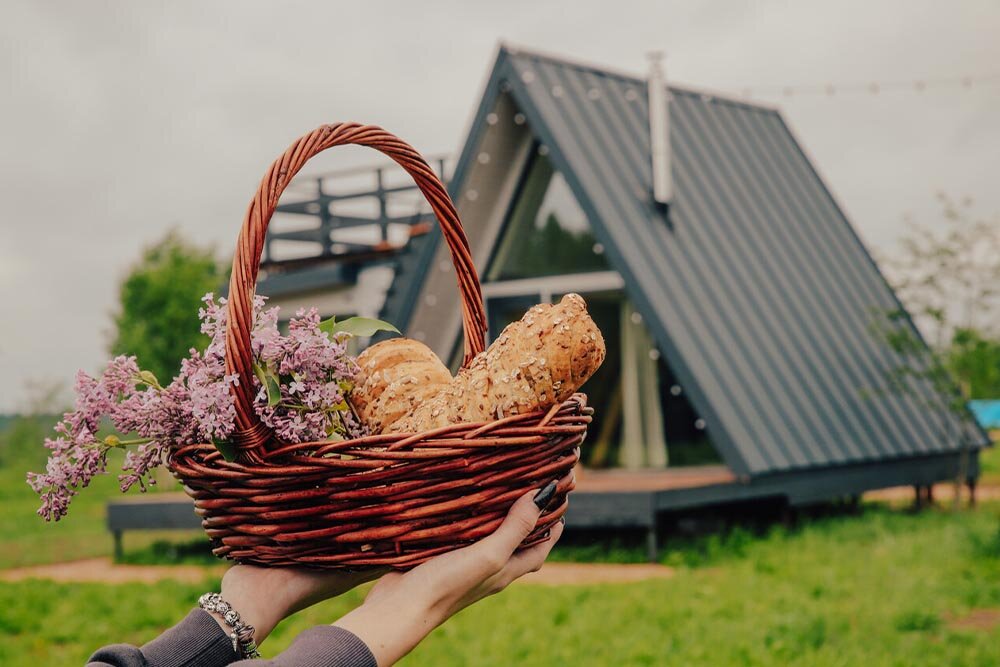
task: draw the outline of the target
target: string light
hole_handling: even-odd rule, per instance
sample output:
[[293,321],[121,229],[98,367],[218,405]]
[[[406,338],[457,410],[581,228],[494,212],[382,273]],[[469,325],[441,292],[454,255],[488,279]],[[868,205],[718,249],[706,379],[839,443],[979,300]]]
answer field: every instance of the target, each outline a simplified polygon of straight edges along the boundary
[[976,87],[991,86],[1000,84],[1000,72],[991,75],[950,77],[946,78],[864,82],[862,83],[785,85],[781,86],[756,86],[744,87],[741,91],[744,97],[778,96],[789,97],[814,95],[833,96],[841,94],[866,94],[875,95],[892,92],[910,92],[923,93],[933,89],[956,88],[964,90],[970,90]]

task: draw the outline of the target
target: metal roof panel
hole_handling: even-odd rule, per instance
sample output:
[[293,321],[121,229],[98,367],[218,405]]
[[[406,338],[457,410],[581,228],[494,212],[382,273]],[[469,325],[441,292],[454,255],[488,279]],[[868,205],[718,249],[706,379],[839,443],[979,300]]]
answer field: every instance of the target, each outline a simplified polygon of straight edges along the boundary
[[970,427],[951,415],[931,414],[924,403],[935,398],[931,386],[918,386],[920,397],[863,394],[883,385],[885,374],[899,360],[869,332],[873,311],[900,307],[890,288],[776,109],[671,87],[671,135],[675,196],[667,218],[652,204],[647,99],[644,81],[525,52],[500,51],[505,66],[496,70],[579,199],[611,261],[626,279],[626,290],[648,322],[671,367],[691,395],[692,404],[707,421],[709,433],[733,470],[757,475],[818,466],[853,463],[955,450],[958,445],[946,435]]

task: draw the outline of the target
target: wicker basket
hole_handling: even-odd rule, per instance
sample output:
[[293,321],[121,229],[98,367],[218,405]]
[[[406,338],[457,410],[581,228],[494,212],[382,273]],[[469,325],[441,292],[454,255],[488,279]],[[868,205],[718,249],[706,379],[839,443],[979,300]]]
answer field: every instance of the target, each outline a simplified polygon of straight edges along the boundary
[[[283,444],[255,417],[250,335],[252,322],[251,305],[267,226],[283,190],[309,158],[328,148],[351,144],[373,147],[390,157],[410,174],[436,214],[456,268],[463,314],[465,365],[485,347],[486,322],[480,286],[463,228],[446,189],[422,157],[407,144],[379,127],[347,123],[323,126],[298,139],[270,166],[248,208],[239,237],[231,275],[226,348],[227,373],[237,373],[242,381],[234,388],[237,422],[238,461],[228,463],[211,443],[182,446],[170,454],[169,466],[191,496],[216,555],[246,563],[341,568],[388,566],[402,569],[412,567],[437,554],[471,543],[495,530],[513,502],[524,493],[563,476],[576,464],[592,411],[581,393],[546,411],[513,416],[487,423],[459,424],[422,433],[377,435],[339,442]],[[550,526],[563,515],[572,482],[563,481],[525,546],[545,540]]]

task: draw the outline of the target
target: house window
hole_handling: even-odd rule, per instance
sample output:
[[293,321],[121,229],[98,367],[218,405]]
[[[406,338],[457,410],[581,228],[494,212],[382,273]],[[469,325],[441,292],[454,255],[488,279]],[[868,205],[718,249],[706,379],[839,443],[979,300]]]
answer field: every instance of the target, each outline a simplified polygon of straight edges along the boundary
[[[588,303],[588,311],[604,335],[607,352],[606,360],[582,389],[595,411],[583,453],[584,463],[590,467],[654,468],[714,464],[721,462],[705,431],[700,419],[654,342],[644,322],[620,288],[581,293]],[[508,282],[484,285],[491,341],[509,324],[520,319],[531,306],[546,301],[558,302],[566,291],[580,291],[570,287],[562,291],[528,291],[513,295],[505,293]],[[578,281],[578,277],[566,276],[569,286]],[[501,292],[492,297],[489,292]],[[543,285],[554,282],[549,278]]]
[[561,174],[555,171],[547,158],[536,154],[527,170],[514,206],[508,219],[505,233],[496,250],[485,277],[486,282],[534,277],[610,270],[602,248],[593,235],[585,214]]
[[[589,312],[605,336],[607,359],[582,389],[596,410],[583,453],[584,464],[594,467],[654,468],[717,463],[721,461],[707,438],[701,422],[659,351],[645,322],[627,298],[622,277],[607,262],[590,229],[590,225],[564,179],[542,155],[535,157],[526,174],[485,274],[483,289],[491,340],[536,303],[557,302],[568,292],[578,292],[586,299]],[[460,344],[454,360],[456,367],[461,359]]]

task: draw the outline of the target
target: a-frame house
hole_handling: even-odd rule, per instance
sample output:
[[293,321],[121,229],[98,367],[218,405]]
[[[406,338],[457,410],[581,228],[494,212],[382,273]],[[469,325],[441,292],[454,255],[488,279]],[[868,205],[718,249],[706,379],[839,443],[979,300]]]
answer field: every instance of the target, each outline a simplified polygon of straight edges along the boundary
[[[450,184],[482,275],[492,335],[534,303],[574,290],[587,297],[611,347],[605,371],[587,387],[601,416],[589,438],[591,464],[681,471],[684,464],[718,462],[731,477],[707,476],[704,482],[727,488],[715,494],[696,493],[697,479],[673,496],[721,500],[775,494],[799,503],[900,484],[925,484],[957,474],[977,475],[976,451],[988,441],[972,420],[939,407],[947,400],[917,380],[906,393],[883,391],[888,376],[903,361],[872,332],[873,320],[902,307],[777,109],[676,87],[667,88],[671,199],[665,206],[654,199],[647,80],[501,46]],[[428,243],[421,273],[398,276],[383,311],[446,358],[454,358],[460,331],[453,276],[443,245]],[[392,309],[404,292],[407,309]],[[896,326],[913,327],[907,318]]]
[[[882,391],[902,360],[872,332],[874,320],[901,309],[897,298],[777,109],[593,67],[535,53],[500,47],[450,182],[482,279],[492,336],[533,304],[571,291],[583,294],[609,345],[608,361],[586,388],[597,411],[583,456],[588,465],[571,508],[569,525],[639,525],[654,529],[658,512],[766,498],[801,504],[892,486],[923,485],[962,475],[972,483],[978,475],[978,450],[989,442],[972,419],[941,407],[950,400],[924,382],[912,381],[907,392]],[[393,259],[394,276],[380,315],[457,364],[460,316],[451,261],[435,227],[411,239]],[[916,330],[905,316],[892,325]],[[294,273],[281,278],[294,287]]]

